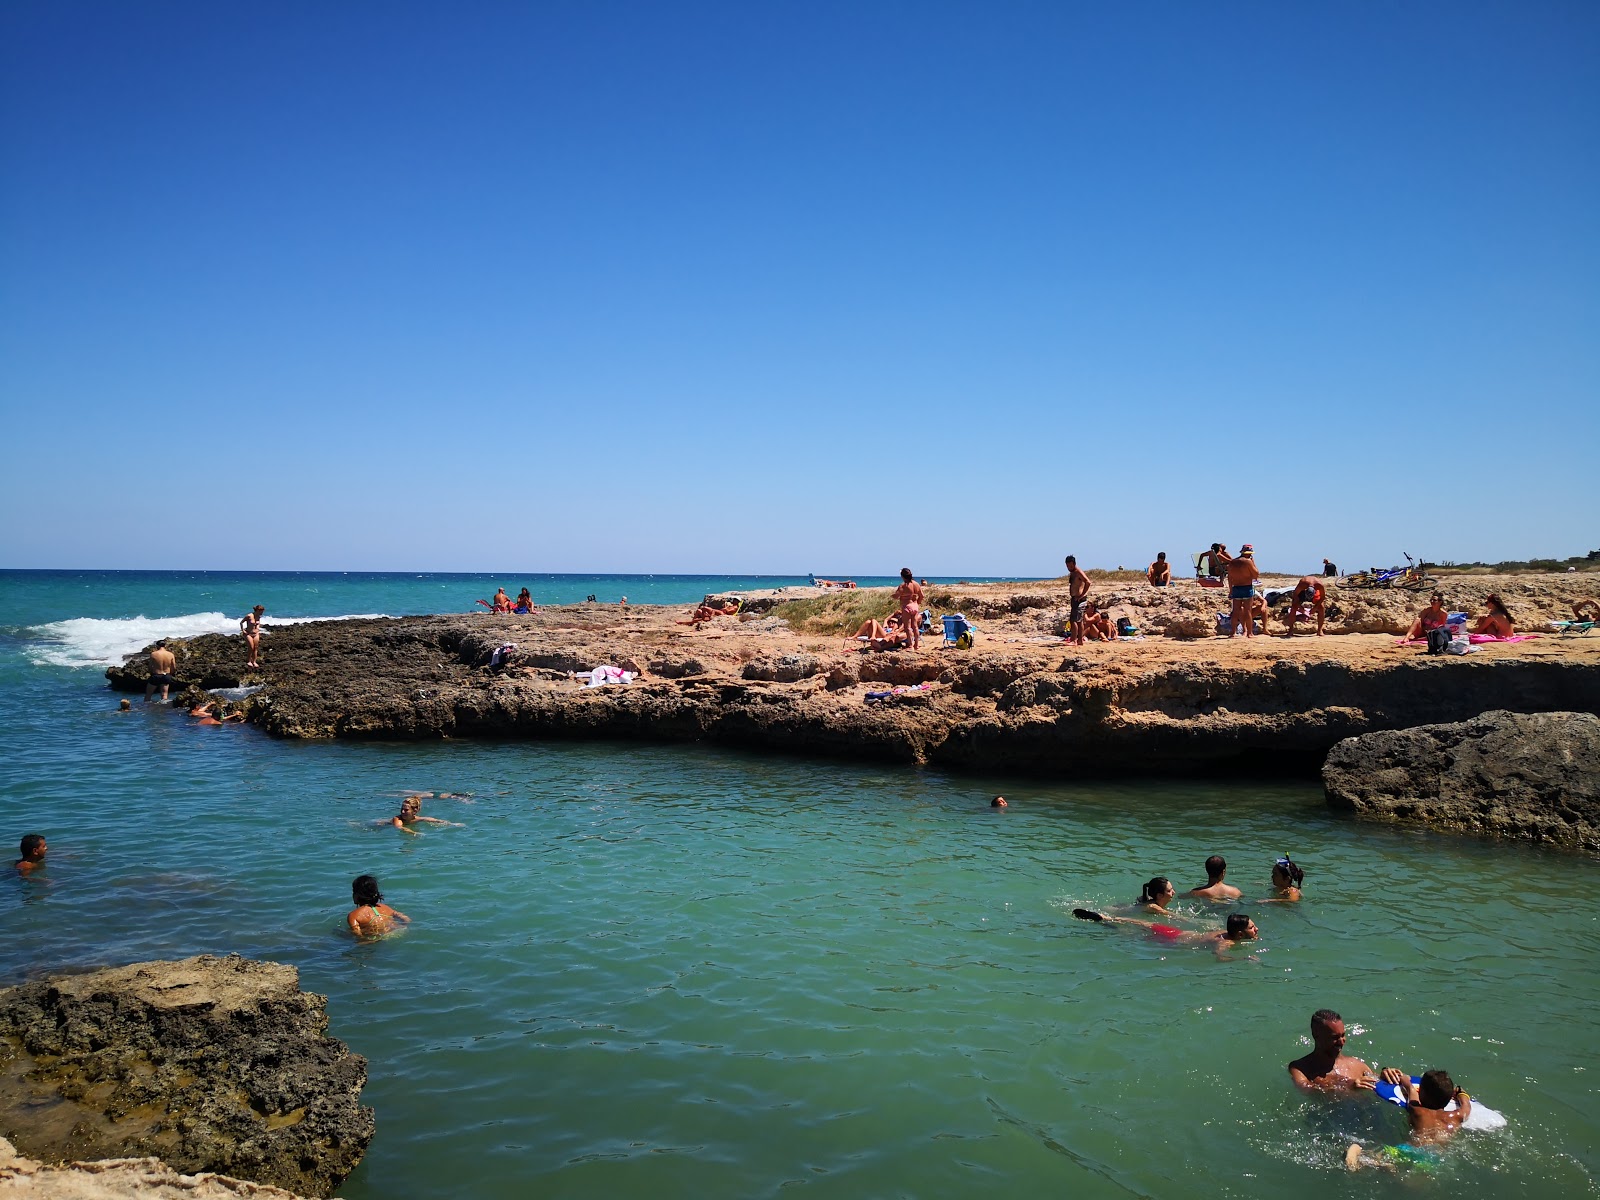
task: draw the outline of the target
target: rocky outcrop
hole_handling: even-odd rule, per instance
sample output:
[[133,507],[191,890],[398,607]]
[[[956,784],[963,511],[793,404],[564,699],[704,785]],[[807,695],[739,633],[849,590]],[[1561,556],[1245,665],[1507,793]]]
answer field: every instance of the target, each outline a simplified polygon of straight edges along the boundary
[[[1486,710],[1600,712],[1600,638],[1557,638],[1489,647],[1469,656],[1432,658],[1378,634],[1223,641],[1162,638],[1074,647],[1048,634],[1050,595],[1033,586],[1014,599],[992,584],[993,595],[975,647],[963,650],[928,635],[919,651],[862,652],[854,639],[795,631],[778,619],[712,621],[695,630],[675,624],[682,611],[648,606],[550,608],[528,617],[468,615],[326,621],[268,629],[259,671],[244,671],[241,639],[213,634],[174,644],[181,676],[264,686],[235,706],[273,736],[304,738],[430,739],[451,737],[706,740],[764,749],[1031,772],[1182,773],[1205,767],[1315,773],[1336,741],[1367,732],[1468,719]],[[645,675],[626,687],[582,688],[567,676],[603,663],[646,664]],[[1192,586],[1145,590],[1138,598],[1169,612],[1213,603]],[[106,673],[116,689],[142,692],[149,667],[138,656]],[[870,704],[867,693],[916,688]],[[517,650],[498,663],[492,652],[509,643]]]
[[155,1158],[124,1158],[49,1165],[18,1153],[8,1140],[0,1137],[0,1198],[13,1197],[35,1200],[224,1200],[235,1197],[253,1197],[259,1200],[301,1200],[296,1194],[270,1185],[264,1185],[212,1173],[185,1175],[174,1171]]
[[1463,832],[1527,839],[1600,853],[1600,718],[1588,713],[1559,712],[1524,714],[1496,710],[1463,722],[1370,733],[1340,742],[1329,753],[1322,773],[1329,805],[1369,819],[1414,823]]
[[374,1132],[373,1111],[360,1105],[366,1061],[326,1034],[325,998],[300,991],[293,967],[229,957],[202,956],[175,962],[154,962],[36,981],[0,992],[0,1130],[25,1154],[50,1162],[152,1155],[181,1173],[218,1172],[312,1196],[328,1196],[359,1162]]

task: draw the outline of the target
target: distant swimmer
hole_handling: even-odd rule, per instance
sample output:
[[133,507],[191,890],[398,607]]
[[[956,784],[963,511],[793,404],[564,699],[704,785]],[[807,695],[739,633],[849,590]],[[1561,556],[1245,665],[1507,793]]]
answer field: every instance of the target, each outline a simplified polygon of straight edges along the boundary
[[420,815],[421,798],[413,795],[403,799],[399,814],[379,823],[394,827],[412,835],[419,832],[409,827],[416,823],[428,823],[444,826],[462,827],[460,823]]
[[259,649],[262,617],[266,611],[263,605],[257,604],[250,612],[240,619],[239,624],[246,640],[249,653],[246,668],[259,668]]
[[1147,570],[1147,577],[1150,584],[1156,587],[1165,587],[1170,584],[1171,570],[1165,552],[1158,552],[1156,560],[1150,564]]
[[19,847],[20,857],[13,865],[18,874],[27,875],[44,866],[44,861],[48,848],[44,834],[31,833],[22,837]]
[[1239,899],[1242,895],[1240,889],[1225,883],[1226,863],[1221,855],[1212,855],[1205,861],[1205,867],[1208,877],[1208,884],[1191,890],[1187,895],[1215,902],[1230,902]]
[[1274,862],[1271,871],[1271,880],[1275,895],[1266,902],[1299,902],[1302,898],[1301,885],[1304,879],[1304,871],[1285,855]]
[[1147,929],[1156,940],[1173,944],[1209,945],[1220,958],[1227,958],[1227,951],[1237,947],[1239,943],[1259,938],[1259,931],[1248,914],[1237,913],[1228,915],[1225,930],[1212,932],[1197,932],[1185,931],[1173,926],[1135,918],[1107,915],[1084,909],[1074,909],[1073,914],[1076,918],[1089,921],[1129,925]]
[[[1349,1170],[1376,1167],[1393,1170],[1403,1165],[1417,1166],[1426,1172],[1440,1161],[1439,1146],[1456,1133],[1472,1113],[1472,1097],[1454,1084],[1449,1074],[1442,1070],[1431,1070],[1422,1075],[1419,1082],[1406,1081],[1404,1088],[1410,1135],[1406,1142],[1369,1151],[1357,1142],[1346,1148],[1345,1163]],[[1444,1111],[1453,1101],[1455,1108]]]
[[1175,889],[1167,877],[1154,877],[1143,886],[1136,904],[1151,912],[1166,913],[1168,905],[1175,896]]
[[1401,1087],[1409,1082],[1409,1074],[1397,1068],[1387,1068],[1376,1074],[1361,1060],[1343,1053],[1346,1042],[1346,1027],[1340,1014],[1330,1009],[1321,1009],[1310,1018],[1310,1033],[1313,1044],[1311,1052],[1288,1064],[1288,1071],[1294,1084],[1303,1091],[1374,1091],[1380,1079]]
[[1005,797],[997,795],[990,801],[990,808],[1003,809],[1009,807]]
[[396,921],[409,924],[410,918],[384,903],[376,878],[371,875],[361,875],[354,880],[352,886],[352,896],[355,907],[348,915],[347,921],[350,931],[358,937],[367,938],[383,936],[394,929]]
[[1082,647],[1085,643],[1085,602],[1092,585],[1087,575],[1079,569],[1075,555],[1067,555],[1064,561],[1068,571],[1070,608],[1068,637],[1077,645]]
[[131,711],[131,700],[124,698],[119,701],[119,712],[125,713]]
[[150,675],[145,694],[145,701],[149,702],[156,688],[160,688],[162,703],[167,702],[169,689],[174,681],[173,674],[176,667],[175,655],[167,648],[167,642],[163,638],[149,653]]

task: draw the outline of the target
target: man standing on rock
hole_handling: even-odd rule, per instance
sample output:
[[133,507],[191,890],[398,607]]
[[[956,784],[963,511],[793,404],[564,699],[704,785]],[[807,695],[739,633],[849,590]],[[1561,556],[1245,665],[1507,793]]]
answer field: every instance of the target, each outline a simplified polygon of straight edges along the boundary
[[1345,1024],[1338,1013],[1330,1009],[1322,1009],[1313,1014],[1310,1021],[1310,1031],[1314,1049],[1288,1065],[1288,1071],[1294,1084],[1303,1091],[1373,1091],[1380,1080],[1398,1085],[1409,1084],[1409,1074],[1397,1068],[1386,1068],[1377,1075],[1362,1060],[1343,1054],[1346,1038]]
[[160,686],[162,703],[167,702],[169,688],[174,681],[173,676],[176,665],[175,655],[167,647],[166,640],[160,640],[149,654],[150,669],[151,673],[145,693],[145,701],[149,702],[156,687]]
[[1253,559],[1253,547],[1248,544],[1242,548],[1239,557],[1229,560],[1226,569],[1230,590],[1232,635],[1237,636],[1242,627],[1245,638],[1253,637],[1253,625],[1252,602],[1255,597],[1254,586],[1261,575]]
[[1091,582],[1085,573],[1078,568],[1075,555],[1067,555],[1064,562],[1068,569],[1070,606],[1069,621],[1069,637],[1077,646],[1085,645],[1085,619],[1084,604],[1091,588]]

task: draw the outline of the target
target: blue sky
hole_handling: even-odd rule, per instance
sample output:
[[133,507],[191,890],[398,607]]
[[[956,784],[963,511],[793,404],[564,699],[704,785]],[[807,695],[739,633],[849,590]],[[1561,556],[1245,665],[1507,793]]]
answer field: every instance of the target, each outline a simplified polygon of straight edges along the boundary
[[0,487],[0,566],[872,573],[1056,575],[1065,552],[1102,567],[1250,540],[1268,569],[1395,561],[1403,549],[1437,560],[1577,554],[1600,546],[1600,424],[1600,7],[1594,4],[750,3],[123,5],[36,0],[0,8],[0,426],[12,448]]

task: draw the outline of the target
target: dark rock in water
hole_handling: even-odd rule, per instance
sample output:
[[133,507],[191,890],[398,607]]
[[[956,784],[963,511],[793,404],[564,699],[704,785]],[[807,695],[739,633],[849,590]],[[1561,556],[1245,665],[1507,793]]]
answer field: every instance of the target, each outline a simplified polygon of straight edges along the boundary
[[214,1171],[312,1196],[329,1196],[359,1162],[374,1133],[374,1111],[359,1104],[367,1064],[326,1033],[325,998],[300,991],[295,968],[239,958],[202,956],[175,962],[154,962],[41,980],[0,992],[0,1130],[22,1153],[47,1161],[153,1155],[183,1174]]
[[1468,721],[1370,733],[1340,741],[1329,753],[1322,772],[1329,805],[1365,818],[1418,823],[1458,831],[1528,839],[1600,853],[1600,718],[1590,714],[1565,712],[1521,714],[1495,710]]

